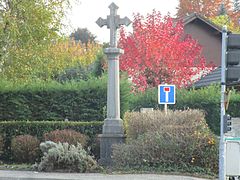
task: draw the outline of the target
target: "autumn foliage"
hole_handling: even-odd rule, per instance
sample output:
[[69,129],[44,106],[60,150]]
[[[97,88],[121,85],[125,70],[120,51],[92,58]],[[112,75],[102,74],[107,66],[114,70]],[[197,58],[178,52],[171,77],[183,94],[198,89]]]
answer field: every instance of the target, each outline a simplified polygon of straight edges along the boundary
[[133,25],[133,33],[128,35],[124,30],[121,31],[120,36],[119,44],[125,53],[120,58],[120,69],[123,71],[127,71],[133,82],[139,90],[144,90],[149,87],[155,87],[160,84],[166,83],[170,84],[174,84],[181,88],[190,85],[193,81],[193,77],[200,73],[206,66],[205,60],[201,53],[202,48],[201,47],[196,40],[192,39],[189,35],[184,35],[183,22],[177,22],[169,16],[162,17],[159,12],[153,11],[152,14],[148,14],[145,18],[139,14],[134,16]]
[[55,76],[64,72],[68,68],[79,66],[86,66],[95,60],[98,52],[101,47],[98,45],[91,42],[82,44],[76,43],[61,36],[61,29],[64,27],[63,20],[66,16],[67,11],[71,9],[71,5],[75,0],[48,0],[2,0],[0,3],[0,56],[0,79],[4,79],[16,82],[29,82],[39,80],[55,79]]
[[91,43],[82,44],[81,42],[77,42],[73,40],[67,40],[63,41],[58,41],[58,42],[51,45],[50,50],[51,54],[53,55],[52,58],[54,58],[56,63],[59,59],[57,58],[61,57],[66,59],[65,61],[63,60],[60,62],[58,63],[66,67],[69,65],[73,65],[78,63],[82,66],[87,66],[94,62],[96,59],[97,53],[99,53],[101,49],[101,45],[94,43],[95,42]]
[[[223,1],[221,0],[179,0],[179,5],[177,8],[177,16],[181,18],[192,13],[196,13],[201,15],[211,20],[215,19],[214,20],[216,24],[217,21],[217,25],[222,25],[224,16],[228,17],[224,23],[224,25],[229,25],[231,30],[238,31],[239,25],[239,23],[240,11],[235,9],[234,6],[234,1],[228,0]],[[221,6],[223,2],[225,12],[220,12],[222,11]],[[217,17],[220,15],[225,15],[223,16]],[[222,13],[227,13],[225,14],[220,14]]]
[[212,22],[220,27],[223,27],[225,24],[227,27],[227,29],[233,33],[238,33],[239,35],[240,31],[240,27],[238,26],[236,26],[235,22],[234,24],[234,19],[232,19],[227,15],[219,15],[221,16],[217,16],[209,19],[212,21]]
[[67,68],[73,67],[79,65],[85,67],[92,63],[96,60],[97,55],[101,50],[101,46],[95,43],[91,43],[85,44],[78,43],[73,40],[60,40],[51,44],[47,48],[41,49],[37,51],[33,51],[30,49],[21,49],[17,50],[13,53],[12,53],[17,60],[5,65],[1,75],[6,79],[10,79],[16,81],[23,81],[25,82],[38,79],[41,80],[47,80],[52,78],[56,75],[62,72]]
[[[214,17],[218,15],[219,15],[220,9],[220,5],[222,4],[222,0],[180,0],[179,3],[177,15],[179,17],[183,17],[192,13],[197,13],[203,15],[201,16],[210,17]],[[231,8],[231,1],[229,0],[225,0],[224,3],[224,7],[227,9],[225,10],[230,10]]]

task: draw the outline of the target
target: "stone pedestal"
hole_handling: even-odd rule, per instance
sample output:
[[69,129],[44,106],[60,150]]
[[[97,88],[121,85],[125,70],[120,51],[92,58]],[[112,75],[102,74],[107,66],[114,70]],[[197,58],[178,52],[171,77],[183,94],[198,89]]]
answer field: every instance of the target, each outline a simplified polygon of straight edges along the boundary
[[103,130],[102,133],[104,134],[99,135],[100,141],[100,158],[99,163],[104,166],[112,166],[112,145],[115,144],[123,143],[124,141],[124,137],[123,122],[120,118],[116,119],[112,118],[110,119],[108,118],[104,120]]
[[123,123],[121,119],[108,119],[108,118],[104,120],[103,130],[103,134],[99,135],[100,141],[100,157],[101,159],[99,161],[100,164],[106,166],[111,166],[112,164],[112,157],[111,159],[112,151],[112,145],[115,144],[123,143],[124,139]]

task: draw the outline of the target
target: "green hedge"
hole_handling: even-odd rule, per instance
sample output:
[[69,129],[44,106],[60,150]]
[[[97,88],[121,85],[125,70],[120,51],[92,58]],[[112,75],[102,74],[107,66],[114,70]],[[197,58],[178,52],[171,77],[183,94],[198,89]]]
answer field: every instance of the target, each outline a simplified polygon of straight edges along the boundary
[[[41,82],[29,84],[13,84],[9,82],[0,81],[0,120],[23,120],[23,121],[27,119],[32,121],[39,120],[62,120],[67,119],[71,121],[103,121],[106,117],[107,86],[107,77],[91,79],[87,81],[74,82],[70,82],[62,84],[53,81],[51,82]],[[129,84],[126,80],[122,80],[120,85],[121,87],[120,92],[121,96],[121,116],[123,116],[124,112],[128,110],[128,98],[130,90]]]
[[240,117],[240,93],[237,95],[233,94],[235,95],[232,96],[231,97],[228,110],[227,113],[231,114],[233,118],[234,117]]
[[[176,105],[168,105],[168,108],[173,109],[178,109],[182,110],[190,108],[191,109],[201,109],[205,111],[206,115],[206,120],[208,124],[211,129],[215,134],[219,134],[220,128],[220,86],[211,86],[206,88],[198,89],[192,89],[188,90],[186,89],[176,90]],[[136,94],[132,96],[129,106],[130,110],[137,111],[143,107],[149,107],[157,109],[163,109],[163,105],[158,105],[157,94],[157,89],[152,89],[142,93]],[[240,93],[232,92],[228,111],[227,112],[234,117],[240,117],[240,113],[239,109],[240,105]]]
[[0,122],[0,135],[2,135],[4,139],[4,145],[5,143],[4,152],[2,159],[7,160],[7,161],[12,160],[11,149],[10,145],[11,143],[12,138],[18,135],[23,135],[27,134],[35,136],[41,141],[44,133],[58,129],[60,130],[65,129],[72,129],[82,133],[83,134],[87,135],[89,138],[90,146],[94,146],[94,144],[90,144],[95,141],[96,141],[96,136],[101,133],[103,122],[77,122],[51,121],[4,121]]

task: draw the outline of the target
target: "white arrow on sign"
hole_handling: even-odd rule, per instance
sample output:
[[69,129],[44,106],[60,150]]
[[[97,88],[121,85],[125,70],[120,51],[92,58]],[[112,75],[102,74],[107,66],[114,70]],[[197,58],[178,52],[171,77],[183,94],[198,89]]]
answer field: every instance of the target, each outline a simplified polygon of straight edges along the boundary
[[170,87],[164,87],[164,91],[166,95],[165,96],[165,101],[168,102],[169,102],[169,96],[168,95],[170,91]]

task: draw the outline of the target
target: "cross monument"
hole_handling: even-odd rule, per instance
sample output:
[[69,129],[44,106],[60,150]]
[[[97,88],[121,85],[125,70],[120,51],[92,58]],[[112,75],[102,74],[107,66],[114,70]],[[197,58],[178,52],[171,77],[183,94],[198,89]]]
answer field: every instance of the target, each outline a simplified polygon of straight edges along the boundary
[[117,29],[121,26],[119,25],[124,25],[128,26],[131,22],[128,17],[122,18],[117,14],[118,5],[117,7],[114,3],[111,3],[109,7],[110,11],[110,15],[105,19],[100,18],[95,22],[102,28],[105,24],[110,30],[110,47],[105,49],[104,52],[108,58],[108,76],[107,99],[107,117],[104,121],[103,129],[102,134],[98,137],[100,137],[100,163],[103,165],[111,165],[112,161],[111,159],[112,149],[112,145],[118,143],[122,143],[124,138],[123,123],[120,117],[120,101],[119,78],[119,57],[124,51],[117,47]]

